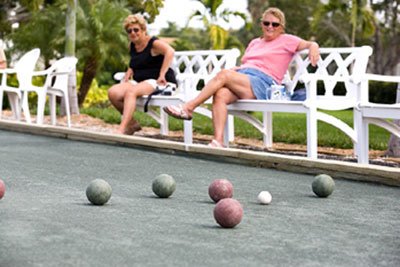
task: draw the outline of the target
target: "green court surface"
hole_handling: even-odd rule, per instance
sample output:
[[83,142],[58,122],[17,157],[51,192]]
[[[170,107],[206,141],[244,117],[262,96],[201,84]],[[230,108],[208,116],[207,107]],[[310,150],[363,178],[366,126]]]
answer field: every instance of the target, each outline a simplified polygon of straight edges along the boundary
[[[336,188],[330,198],[317,198],[310,189],[314,176],[246,166],[222,161],[221,158],[195,158],[190,156],[164,153],[157,151],[91,143],[17,133],[9,131],[0,131],[0,177],[5,183],[7,188],[4,198],[0,200],[0,266],[181,266],[400,266],[400,188],[345,180],[335,180]],[[236,228],[226,229],[219,227],[213,217],[214,204],[208,196],[208,185],[216,178],[227,178],[234,184],[234,197],[242,203],[244,210],[243,220]],[[94,206],[89,203],[85,194],[86,186],[95,178],[105,179],[113,188],[111,200],[104,206]],[[168,199],[157,198],[151,191],[152,180],[160,173],[167,173],[175,178],[177,185],[175,193]],[[257,204],[257,194],[264,189],[272,193],[272,203],[268,205]]]

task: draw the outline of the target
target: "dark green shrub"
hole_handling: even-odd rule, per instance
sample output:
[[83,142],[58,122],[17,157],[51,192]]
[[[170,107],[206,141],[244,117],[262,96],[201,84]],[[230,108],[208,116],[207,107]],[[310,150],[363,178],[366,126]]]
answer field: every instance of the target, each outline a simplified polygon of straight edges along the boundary
[[397,84],[393,83],[389,83],[373,81],[369,81],[369,98],[370,102],[379,103],[391,104],[396,103],[396,94]]

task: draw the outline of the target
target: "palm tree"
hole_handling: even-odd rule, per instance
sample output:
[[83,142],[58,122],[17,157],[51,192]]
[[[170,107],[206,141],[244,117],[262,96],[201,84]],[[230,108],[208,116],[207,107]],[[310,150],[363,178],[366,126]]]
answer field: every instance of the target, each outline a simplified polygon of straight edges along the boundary
[[373,35],[375,31],[375,19],[374,14],[367,0],[352,0],[351,11],[351,15],[352,33],[351,37],[352,47],[356,46],[356,35],[357,31],[361,32],[361,35],[364,37]]
[[12,41],[13,45],[12,50],[20,52],[24,52],[36,47],[41,49],[41,57],[46,67],[50,66],[50,60],[57,58],[63,49],[64,43],[64,39],[63,35],[65,31],[64,23],[60,25],[59,21],[60,17],[63,17],[65,13],[61,6],[55,4],[36,11],[32,11],[32,13],[26,12],[27,16],[23,16],[26,20],[29,16],[29,20],[19,21],[20,25],[18,29],[8,36]]
[[[65,56],[75,56],[76,29],[76,16],[77,0],[68,0],[67,3],[66,26],[65,37]],[[68,80],[68,85],[70,109],[71,114],[80,114],[79,109],[76,88],[77,81],[76,80],[76,71],[72,71],[69,75]],[[65,103],[66,102],[62,101],[61,106],[61,110],[64,111],[65,109]]]
[[226,48],[228,37],[229,39],[229,32],[219,25],[220,19],[228,23],[230,15],[241,17],[247,23],[247,19],[245,14],[241,12],[233,11],[226,9],[222,9],[221,6],[223,0],[195,0],[201,3],[203,7],[202,10],[197,10],[194,14],[190,16],[190,20],[193,19],[198,19],[202,21],[207,30],[209,34],[209,38],[211,43],[211,49],[221,49]]
[[133,0],[127,2],[136,5],[129,8],[126,1],[90,0],[79,0],[80,5],[77,11],[77,22],[78,26],[77,37],[77,44],[80,62],[84,62],[83,74],[78,94],[78,103],[81,107],[90,88],[90,86],[98,71],[105,61],[122,62],[126,62],[128,43],[126,35],[122,28],[122,22],[125,17],[133,11],[141,11],[145,10],[149,21],[152,21],[159,11],[158,9],[163,6],[163,0],[149,0],[145,1]]
[[[327,4],[317,2],[317,6],[312,23],[312,26],[316,32],[326,32],[327,35],[333,35],[337,37],[337,40],[343,42],[339,45],[356,46],[356,40],[357,34],[362,38],[366,38],[372,36],[375,31],[375,18],[372,10],[366,0],[330,0]],[[319,38],[323,40],[328,38]],[[327,44],[322,44],[323,46]]]
[[122,20],[131,12],[118,2],[103,0],[96,1],[84,0],[80,0],[80,6],[77,11],[77,37],[78,57],[84,65],[82,79],[78,94],[78,102],[81,107],[89,90],[92,82],[102,64],[107,57],[113,57],[124,62],[126,53],[120,53],[117,51],[122,51],[128,47],[126,36],[122,28]]

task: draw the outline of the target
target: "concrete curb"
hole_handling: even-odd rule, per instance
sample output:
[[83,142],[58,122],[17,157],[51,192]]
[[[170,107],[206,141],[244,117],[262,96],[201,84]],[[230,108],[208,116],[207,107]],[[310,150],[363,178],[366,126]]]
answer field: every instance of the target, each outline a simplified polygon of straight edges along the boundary
[[220,160],[264,168],[271,168],[284,171],[310,174],[313,175],[324,173],[336,178],[348,179],[352,180],[378,183],[393,186],[400,186],[400,168],[346,162],[334,160],[318,159],[313,159],[297,156],[280,155],[266,152],[260,152],[228,148],[224,149],[212,148],[202,145],[193,144],[189,145],[179,142],[134,136],[125,136],[56,126],[44,125],[28,124],[20,122],[0,120],[0,129],[18,132],[82,141],[94,142],[115,145],[152,149],[166,152]]

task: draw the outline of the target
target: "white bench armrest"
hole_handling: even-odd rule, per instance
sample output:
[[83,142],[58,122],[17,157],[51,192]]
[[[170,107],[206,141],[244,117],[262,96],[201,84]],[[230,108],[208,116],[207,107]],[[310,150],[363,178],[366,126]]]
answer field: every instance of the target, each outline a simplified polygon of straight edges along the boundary
[[16,73],[16,70],[14,69],[7,68],[5,69],[0,69],[0,74],[9,74]]
[[124,78],[125,74],[125,72],[119,72],[115,73],[113,77],[116,81],[120,81]]

